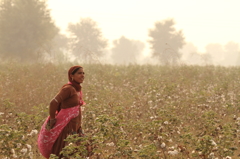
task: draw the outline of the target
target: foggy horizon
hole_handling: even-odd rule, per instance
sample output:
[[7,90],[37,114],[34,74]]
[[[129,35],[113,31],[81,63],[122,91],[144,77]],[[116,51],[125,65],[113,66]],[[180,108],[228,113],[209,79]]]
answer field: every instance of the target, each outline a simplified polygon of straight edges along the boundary
[[[195,50],[187,49],[188,45],[183,46],[182,61],[188,64],[194,63],[192,58],[187,60],[186,56],[188,56],[189,52],[201,54],[208,53],[206,49],[207,45],[216,44],[222,45],[223,48],[227,43],[232,42],[239,44],[240,40],[240,31],[236,28],[240,28],[240,24],[237,20],[240,13],[236,6],[240,6],[240,2],[235,0],[230,2],[218,1],[193,1],[185,0],[180,2],[174,0],[168,1],[157,1],[153,0],[149,1],[143,1],[139,2],[134,0],[130,1],[112,2],[106,0],[99,2],[95,1],[83,2],[79,3],[73,0],[68,2],[61,2],[54,0],[49,0],[48,3],[51,10],[51,14],[56,23],[60,28],[62,33],[66,33],[68,23],[75,23],[79,21],[80,17],[83,18],[89,17],[96,21],[101,29],[103,34],[109,41],[109,50],[111,49],[113,41],[123,36],[129,39],[142,41],[145,45],[141,58],[140,56],[138,59],[138,63],[142,63],[141,60],[145,57],[150,58],[151,51],[147,42],[148,38],[148,30],[153,27],[155,22],[170,18],[174,19],[176,23],[176,28],[183,31],[187,43],[193,44],[195,46]],[[214,64],[220,64],[223,62],[214,60]],[[205,63],[203,62],[198,63],[199,59],[197,57],[195,64]],[[240,47],[233,54],[240,53]],[[223,65],[229,65],[228,61]],[[93,7],[92,3],[96,3]],[[224,53],[224,47],[222,51]]]
[[[9,30],[4,26],[0,33],[2,37],[1,49],[2,59],[6,57],[25,61],[38,58],[46,62],[64,62],[78,60],[88,63],[100,62],[110,64],[172,64],[201,65],[240,66],[240,49],[239,45],[240,39],[240,24],[237,20],[239,1],[224,2],[212,1],[203,1],[193,2],[189,0],[185,0],[180,2],[172,0],[168,2],[155,0],[147,1],[144,0],[139,2],[134,0],[130,1],[114,2],[107,0],[101,1],[80,2],[72,0],[67,1],[47,0],[45,8],[50,11],[44,16],[49,16],[49,22],[46,21],[45,28],[41,26],[41,19],[29,21],[32,13],[31,8],[24,13],[21,20],[26,22],[24,24],[17,22],[10,18],[3,19],[3,26],[6,22],[11,23],[15,31]],[[6,15],[11,14],[2,10],[3,14],[2,19]],[[31,7],[28,3],[25,7]],[[46,37],[41,38],[42,35]]]

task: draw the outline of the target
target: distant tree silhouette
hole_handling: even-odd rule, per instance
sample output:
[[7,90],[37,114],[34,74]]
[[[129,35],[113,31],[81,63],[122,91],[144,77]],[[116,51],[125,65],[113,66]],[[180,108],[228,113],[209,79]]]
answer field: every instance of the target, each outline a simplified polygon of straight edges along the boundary
[[240,66],[240,52],[239,50],[238,55],[236,62],[236,65],[239,66]]
[[55,63],[60,63],[69,61],[68,57],[65,55],[68,53],[69,49],[69,44],[68,46],[69,40],[66,35],[62,34],[57,34],[52,41],[52,45],[51,45],[52,47],[50,49],[51,55],[50,53],[51,57],[51,61]]
[[217,43],[213,43],[206,45],[205,50],[206,48],[206,53],[210,55],[212,57],[212,61],[214,65],[223,65],[224,61],[224,49],[222,45]]
[[180,50],[182,54],[181,59],[182,61],[183,59],[184,64],[197,65],[210,65],[212,62],[211,55],[208,53],[199,53],[197,47],[192,43],[189,42],[185,44],[181,50]]
[[144,47],[144,43],[140,41],[135,40],[131,40],[126,38],[123,36],[122,37],[118,39],[113,41],[112,56],[112,58],[116,64],[126,64],[133,63],[137,62],[137,57],[140,56],[141,53]]
[[97,60],[99,56],[100,57],[103,56],[103,50],[106,48],[107,44],[107,40],[103,38],[101,30],[98,27],[96,22],[89,18],[82,18],[78,23],[74,24],[69,23],[68,30],[71,34],[71,38],[70,36],[71,41],[70,46],[74,55],[78,57],[86,62],[91,62]]
[[152,51],[153,51],[152,56],[154,58],[158,58],[161,63],[162,64],[166,65],[171,64],[176,64],[181,56],[179,52],[179,48],[180,50],[184,44],[185,43],[184,38],[182,31],[177,31],[174,27],[175,23],[172,19],[168,19],[161,22],[159,21],[155,23],[155,28],[149,30],[149,37],[152,39],[148,41],[150,44]]
[[212,56],[208,53],[203,53],[205,54],[200,54],[201,56],[201,60],[203,65],[212,65]]
[[225,45],[224,46],[224,51],[225,49],[224,56],[224,63],[227,67],[228,66],[240,65],[239,60],[238,62],[239,54],[239,44],[232,41],[230,42],[229,42]]
[[43,54],[53,38],[57,34],[58,30],[52,21],[49,11],[46,6],[45,1],[33,0],[2,0],[0,3],[0,56],[7,58],[15,58],[24,61],[33,60],[39,57]]
[[181,55],[181,60],[186,64],[196,64],[199,62],[194,60],[196,59],[192,59],[193,56],[192,55],[193,53],[197,53],[198,51],[197,47],[192,43],[189,42],[184,45],[183,46],[181,50],[180,49]]
[[239,44],[232,41],[231,41],[224,45],[222,45],[218,43],[214,43],[208,44],[205,48],[207,53],[211,55],[212,56],[213,64],[217,65],[228,66],[233,66],[238,65],[240,64],[239,61],[240,58],[239,53]]

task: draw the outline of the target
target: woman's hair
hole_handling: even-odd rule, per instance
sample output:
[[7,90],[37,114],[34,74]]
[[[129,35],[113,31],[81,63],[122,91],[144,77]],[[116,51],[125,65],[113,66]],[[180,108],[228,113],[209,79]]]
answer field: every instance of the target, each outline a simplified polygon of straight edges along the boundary
[[73,75],[81,68],[83,67],[78,67],[74,69],[71,74]]

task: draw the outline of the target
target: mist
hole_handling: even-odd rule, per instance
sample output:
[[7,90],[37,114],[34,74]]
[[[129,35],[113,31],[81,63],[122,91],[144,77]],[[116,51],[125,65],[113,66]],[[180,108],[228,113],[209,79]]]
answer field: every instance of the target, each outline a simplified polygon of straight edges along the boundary
[[[185,40],[189,38],[184,34],[189,30],[177,27],[177,23],[173,17],[152,21],[152,25],[145,29],[147,39],[143,40],[139,40],[139,38],[130,38],[126,34],[114,39],[107,39],[103,30],[106,28],[101,28],[102,24],[90,17],[79,17],[79,21],[75,22],[68,22],[65,33],[57,26],[46,3],[33,0],[31,4],[23,3],[19,1],[1,1],[0,32],[0,62],[15,61],[25,63],[65,63],[69,62],[86,63],[96,63],[118,65],[124,65],[135,64],[142,65],[146,64],[155,65],[211,65],[228,67],[229,66],[240,66],[240,52],[239,43],[229,39],[229,42],[222,44],[215,42],[210,43],[206,45],[204,50],[200,52],[194,41]],[[34,11],[32,8],[36,8]]]

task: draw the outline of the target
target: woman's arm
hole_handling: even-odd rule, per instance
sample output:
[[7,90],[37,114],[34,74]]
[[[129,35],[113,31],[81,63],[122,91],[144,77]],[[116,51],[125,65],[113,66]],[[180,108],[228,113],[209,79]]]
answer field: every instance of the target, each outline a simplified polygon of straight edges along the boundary
[[61,102],[65,100],[71,96],[71,86],[66,86],[64,87],[63,87],[57,95],[52,99],[50,103],[49,110],[50,119],[54,119],[59,106]]
[[57,100],[55,98],[51,100],[53,101],[50,102],[49,111],[50,119],[55,119],[55,116],[56,112],[58,109],[59,104]]
[[67,85],[66,87],[62,88],[58,94],[52,99],[50,103],[49,110],[50,120],[48,124],[48,128],[51,129],[53,128],[56,122],[55,115],[56,117],[56,112],[59,108],[60,103],[66,99],[70,97],[71,93],[70,89]]

